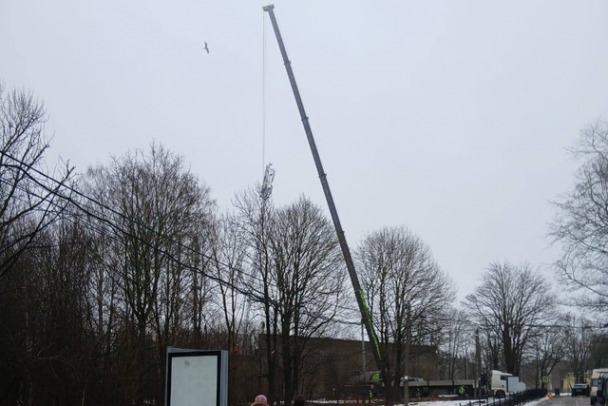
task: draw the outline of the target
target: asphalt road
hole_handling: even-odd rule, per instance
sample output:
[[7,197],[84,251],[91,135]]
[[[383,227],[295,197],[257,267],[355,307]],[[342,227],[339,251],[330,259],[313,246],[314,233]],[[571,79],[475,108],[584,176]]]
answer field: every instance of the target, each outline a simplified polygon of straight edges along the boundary
[[590,406],[590,398],[586,396],[578,396],[572,397],[569,395],[565,395],[561,396],[555,396],[550,400],[548,402],[543,404],[543,406]]

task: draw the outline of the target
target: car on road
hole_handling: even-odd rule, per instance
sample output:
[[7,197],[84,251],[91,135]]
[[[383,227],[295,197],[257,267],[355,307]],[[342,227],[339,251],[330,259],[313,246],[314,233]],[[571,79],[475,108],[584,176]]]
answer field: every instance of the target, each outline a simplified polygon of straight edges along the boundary
[[571,393],[571,397],[578,396],[589,396],[590,391],[588,390],[590,389],[588,385],[584,383],[577,383],[572,386]]

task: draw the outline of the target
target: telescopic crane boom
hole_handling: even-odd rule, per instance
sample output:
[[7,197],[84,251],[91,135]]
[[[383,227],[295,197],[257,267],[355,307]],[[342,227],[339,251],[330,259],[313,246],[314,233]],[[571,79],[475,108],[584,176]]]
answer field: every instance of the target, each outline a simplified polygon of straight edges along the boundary
[[343,231],[326,176],[320,158],[303,104],[290,63],[274,13],[274,5],[263,6],[263,10],[269,14],[291,86],[304,128],[322,186],[341,248],[355,293],[357,302],[362,316],[362,320],[366,328],[369,338],[372,343],[374,358],[378,368],[381,372],[383,382],[386,378],[385,366],[383,361],[377,336],[373,326],[370,312],[367,306],[363,290],[360,285],[359,281],[345,236]]

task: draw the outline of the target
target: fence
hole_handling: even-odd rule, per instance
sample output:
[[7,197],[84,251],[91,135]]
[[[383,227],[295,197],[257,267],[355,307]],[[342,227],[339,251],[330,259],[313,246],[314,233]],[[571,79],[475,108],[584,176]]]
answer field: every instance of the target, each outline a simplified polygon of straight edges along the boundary
[[530,389],[523,392],[514,393],[509,395],[504,398],[490,398],[486,401],[480,400],[472,400],[460,403],[460,406],[477,406],[484,404],[487,406],[514,406],[523,404],[535,400],[537,400],[547,395],[547,389]]

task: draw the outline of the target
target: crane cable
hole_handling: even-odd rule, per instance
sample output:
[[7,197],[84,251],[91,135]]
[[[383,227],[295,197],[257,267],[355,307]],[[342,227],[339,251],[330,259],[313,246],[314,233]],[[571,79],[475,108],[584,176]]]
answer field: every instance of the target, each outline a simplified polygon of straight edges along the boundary
[[262,177],[264,177],[266,164],[265,158],[266,130],[266,14],[263,10],[262,15],[262,113],[262,133],[261,138],[262,147],[261,145],[262,161]]

